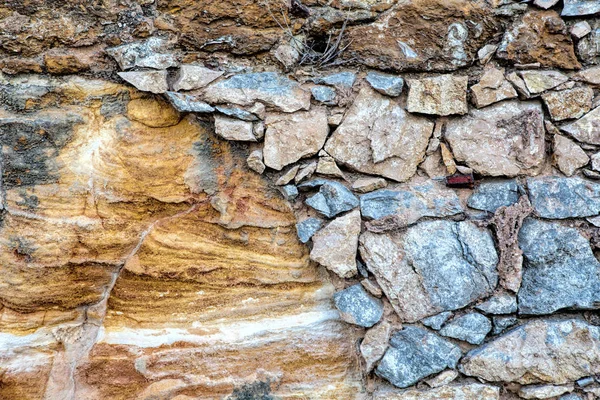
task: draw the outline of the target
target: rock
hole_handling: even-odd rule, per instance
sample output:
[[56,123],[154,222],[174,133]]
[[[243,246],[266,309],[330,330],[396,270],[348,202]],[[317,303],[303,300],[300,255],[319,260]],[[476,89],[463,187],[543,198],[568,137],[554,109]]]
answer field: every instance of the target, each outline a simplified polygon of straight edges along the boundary
[[253,133],[257,140],[260,140],[264,138],[265,128],[264,124],[262,121],[258,121],[253,124]]
[[534,5],[544,9],[548,9],[552,7],[557,4],[559,0],[534,0]]
[[299,193],[297,187],[294,185],[289,184],[282,187],[281,188],[282,193],[287,201],[292,201],[297,198],[297,197]]
[[528,179],[529,198],[537,214],[543,218],[554,219],[577,218],[593,216],[600,214],[600,185],[580,178],[565,178],[553,176],[539,178],[532,178]]
[[258,121],[259,118],[251,112],[235,107],[230,107],[216,106],[215,109],[221,113],[229,117],[251,122]]
[[524,223],[518,235],[519,243],[524,255],[523,274],[521,287],[518,293],[519,313],[536,315],[549,314],[562,309],[591,309],[598,308],[600,300],[600,264],[593,255],[589,241],[580,234],[576,229],[564,227],[557,223],[528,219]]
[[388,96],[395,97],[399,96],[402,92],[404,81],[401,77],[393,75],[383,74],[378,72],[370,71],[366,77],[367,82],[371,85],[371,87],[380,93]]
[[290,182],[294,179],[300,167],[299,165],[295,165],[279,177],[275,184],[279,186],[288,184]]
[[301,167],[294,179],[295,183],[297,184],[304,180],[309,178],[313,175],[316,170],[317,166],[317,162],[312,162],[308,164]]
[[584,168],[582,171],[583,171],[584,176],[590,179],[599,180],[600,180],[600,173],[587,169]]
[[493,213],[499,208],[503,206],[509,206],[515,204],[519,199],[522,189],[518,183],[514,180],[503,180],[501,181],[485,181],[478,186],[473,193],[467,200],[467,205],[472,208],[487,211]]
[[577,319],[538,319],[529,322],[469,352],[462,360],[460,370],[464,374],[495,382],[517,382],[523,384],[545,383],[562,385],[600,371],[600,328]]
[[560,396],[558,400],[584,400],[583,395],[582,395],[578,393],[569,393],[571,394],[567,394]]
[[253,127],[251,122],[244,121],[215,114],[214,116],[215,126],[215,133],[223,138],[227,140],[242,141],[250,141],[255,142],[256,138],[253,133]]
[[520,99],[527,99],[531,97],[531,94],[530,94],[524,81],[520,76],[518,76],[516,72],[510,72],[506,77],[509,82],[514,86],[519,94]]
[[477,108],[481,108],[500,101],[517,97],[517,93],[511,83],[504,78],[504,72],[505,71],[493,68],[486,71],[478,84],[472,86],[471,89],[473,96],[474,103]]
[[335,161],[332,157],[324,156],[319,158],[316,170],[317,173],[323,175],[337,177],[345,179],[344,173],[340,170]]
[[435,330],[440,330],[444,323],[452,316],[452,312],[448,311],[446,311],[435,315],[421,320],[422,324]]
[[249,168],[260,174],[262,174],[266,168],[262,160],[263,160],[263,156],[262,149],[256,149],[251,152],[246,161]]
[[546,399],[556,397],[568,392],[574,391],[574,385],[565,385],[561,386],[551,385],[531,385],[522,387],[519,391],[519,396],[525,399]]
[[406,190],[379,190],[365,194],[360,197],[361,211],[364,218],[371,219],[380,219],[388,217],[393,217],[399,228],[413,224],[423,217],[444,217],[462,213],[463,209],[455,192],[431,181],[422,185],[413,186]]
[[600,66],[598,67],[594,67],[583,70],[577,73],[574,77],[574,79],[586,82],[593,85],[600,85]]
[[592,29],[590,33],[581,39],[579,41],[577,45],[577,54],[579,58],[584,64],[589,65],[600,64],[600,48],[597,46],[600,42],[600,24],[597,18],[589,20]]
[[598,145],[600,142],[600,107],[597,107],[588,113],[582,118],[578,120],[560,128],[563,131],[567,133],[580,142]]
[[577,386],[582,387],[589,386],[596,382],[595,381],[594,377],[590,377],[592,376],[584,378],[583,378],[576,381],[577,385]]
[[361,280],[361,283],[365,289],[366,290],[371,294],[377,297],[382,297],[383,293],[380,287],[376,282],[369,279],[365,279]]
[[492,319],[494,327],[492,331],[492,334],[496,335],[517,324],[519,320],[515,317],[509,316],[502,316],[500,317],[493,317]]
[[474,307],[488,314],[511,314],[517,312],[517,304],[516,297],[508,293],[503,292],[499,294],[492,297],[483,303]]
[[403,388],[413,385],[421,379],[449,368],[455,368],[462,354],[459,347],[423,329],[413,326],[408,326],[393,335],[390,341],[390,345],[376,369],[376,374],[398,387]]
[[335,104],[336,94],[335,90],[329,87],[325,86],[317,86],[312,88],[311,89],[312,95],[315,100],[328,105],[332,105]]
[[342,72],[330,75],[313,79],[314,83],[338,87],[347,89],[353,87],[356,77],[355,73],[350,72]]
[[373,326],[380,320],[383,315],[383,303],[379,300],[368,294],[360,284],[356,284],[334,294],[334,302],[340,313],[341,318],[345,321],[349,323],[368,328]]
[[579,16],[592,15],[600,12],[600,5],[594,0],[564,0],[564,6],[561,15],[564,16]]
[[437,388],[448,384],[456,379],[459,375],[457,371],[453,370],[445,370],[436,376],[432,378],[425,381],[427,385],[433,388]]
[[356,255],[358,244],[358,236],[361,230],[361,223],[360,212],[355,210],[333,220],[323,228],[313,235],[312,239],[313,243],[313,248],[310,254],[310,258],[334,272],[343,278],[349,278],[357,274]]
[[[359,193],[367,193],[379,189],[383,188],[387,186],[387,181],[382,178],[360,178],[355,181],[352,186],[353,190]],[[600,164],[600,156],[599,158],[599,166]]]
[[450,385],[432,389],[422,390],[412,389],[404,391],[390,391],[384,390],[376,391],[373,395],[373,400],[438,400],[442,399],[467,400],[500,400],[500,389],[494,386],[477,383],[462,383],[455,385]]
[[[319,192],[306,200],[306,204],[313,208],[322,214],[329,218],[333,217],[343,212],[351,210],[359,205],[359,200],[343,185],[337,182],[319,179],[309,182],[310,185],[320,186]],[[302,185],[300,187],[306,187],[308,186]]]
[[417,79],[412,79],[408,81],[409,89],[407,104],[407,110],[412,113],[420,113],[446,116],[456,114],[466,114],[468,110],[466,98],[467,93],[468,77],[464,76],[445,75],[435,76],[436,77]]
[[300,110],[308,110],[310,107],[310,92],[305,91],[299,87],[297,83],[285,77],[273,72],[262,72],[260,73],[251,73],[235,75],[227,79],[210,84],[204,91],[203,95],[205,100],[210,103],[231,103],[243,106],[249,106],[259,101],[276,108],[284,112],[291,113]]
[[279,61],[286,70],[292,69],[300,60],[300,52],[298,51],[301,47],[303,42],[302,39],[294,37],[287,43],[281,43],[274,49],[273,54],[275,58]]
[[169,92],[168,91],[165,93],[167,98],[171,104],[177,111],[182,112],[190,112],[207,113],[211,113],[215,111],[213,107],[206,103],[200,100],[195,96],[184,94],[183,93]]
[[441,335],[457,339],[468,342],[472,344],[481,344],[487,335],[492,330],[492,325],[488,318],[478,313],[469,313],[452,320],[444,325],[444,327],[439,331]]
[[580,168],[588,164],[590,159],[580,146],[571,140],[561,135],[554,135],[553,140],[553,160],[555,164],[564,175],[571,176]]
[[167,71],[161,70],[163,71],[143,71],[119,72],[118,75],[124,80],[131,84],[139,90],[154,93],[164,93],[168,91],[167,76]]
[[[456,160],[465,163],[479,174],[493,176],[536,175],[543,166],[545,146],[545,135],[543,123],[543,113],[539,103],[510,101],[493,105],[480,110],[472,110],[466,117],[448,120],[445,137],[452,148]],[[488,148],[495,148],[494,154],[489,153]]]
[[579,118],[588,112],[589,112],[592,106],[593,90],[588,87],[581,87],[555,92],[549,92],[542,95],[543,100],[550,113],[551,116],[554,121],[562,121],[560,120]]
[[496,53],[497,57],[519,64],[540,63],[541,67],[569,69],[579,69],[581,66],[575,54],[572,40],[564,22],[555,11],[546,11],[532,10],[523,15],[520,21],[516,21],[505,33]]
[[265,120],[266,129],[264,147],[264,163],[269,167],[278,170],[305,157],[317,154],[324,144],[329,131],[325,109],[315,107],[309,111],[290,114],[268,114]]
[[73,74],[86,71],[90,69],[90,64],[83,59],[72,54],[50,53],[46,53],[44,56],[44,63],[47,71],[51,74]]
[[483,47],[479,50],[477,54],[480,62],[481,64],[485,64],[489,62],[495,53],[498,47],[497,45],[488,44]]
[[325,150],[340,163],[360,172],[379,175],[398,181],[405,181],[415,174],[418,165],[424,156],[426,148],[434,126],[429,120],[406,113],[397,102],[372,90],[367,87],[363,87],[347,112],[342,124],[336,129],[325,145]]
[[[409,228],[404,232],[395,232],[386,234],[362,233],[360,240],[360,253],[368,268],[375,276],[379,284],[402,321],[413,322],[441,312],[459,309],[479,299],[490,295],[497,282],[496,264],[498,260],[492,237],[488,231],[477,227],[470,222],[454,222],[441,220],[422,222]],[[444,265],[443,269],[438,267]]]
[[157,37],[153,37],[141,42],[130,43],[107,49],[106,52],[116,60],[122,70],[126,70],[136,67],[157,69],[162,70],[170,67],[174,67],[178,65],[175,55],[167,49],[169,43],[165,40]]
[[557,71],[551,71],[531,70],[529,71],[522,71],[520,74],[526,84],[528,91],[532,94],[537,94],[556,87],[568,81],[569,78],[563,74]]
[[127,104],[127,118],[133,121],[137,121],[149,127],[158,128],[177,125],[181,121],[181,116],[179,112],[168,104],[167,102],[158,96],[151,97],[143,97],[129,101]]
[[322,227],[323,223],[322,221],[316,218],[308,218],[296,224],[297,233],[299,240],[303,243],[307,243],[316,232]]
[[572,26],[571,29],[571,34],[574,38],[579,39],[583,38],[591,32],[591,27],[587,21],[580,21]]
[[450,151],[445,143],[440,143],[440,147],[442,160],[446,168],[446,171],[447,175],[452,175],[456,174],[457,168],[452,152]]
[[594,153],[591,157],[591,165],[593,170],[596,171],[600,171],[600,152],[596,152],[598,153]]
[[215,80],[222,76],[224,72],[220,71],[216,71],[202,66],[187,64],[182,64],[180,68],[173,84],[173,91],[186,90],[194,90],[203,88]]
[[391,333],[392,326],[385,320],[367,331],[360,345],[360,351],[362,356],[365,361],[366,365],[365,369],[367,374],[369,373],[374,369],[375,365],[383,356],[388,347],[388,343]]

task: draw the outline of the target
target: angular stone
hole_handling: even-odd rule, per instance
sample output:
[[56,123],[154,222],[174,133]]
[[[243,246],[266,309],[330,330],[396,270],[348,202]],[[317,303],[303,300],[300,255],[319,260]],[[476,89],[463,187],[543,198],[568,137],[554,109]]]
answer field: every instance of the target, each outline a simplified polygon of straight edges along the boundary
[[106,52],[116,60],[122,70],[125,70],[137,67],[159,69],[164,69],[177,66],[178,62],[174,54],[167,49],[169,43],[165,40],[157,37],[153,37],[141,42],[129,43],[107,49]]
[[572,39],[564,22],[555,11],[532,10],[523,15],[520,21],[516,21],[505,33],[497,52],[497,57],[521,64],[538,63],[543,67],[570,69],[577,69],[581,67],[575,54]]
[[540,178],[528,178],[529,199],[537,214],[543,218],[554,219],[577,218],[592,216],[600,214],[600,185],[580,178],[567,178],[552,176]]
[[[539,103],[529,102],[508,101],[490,106],[480,110],[472,110],[469,115],[462,118],[451,119],[447,122],[445,137],[452,148],[456,160],[465,163],[476,172],[483,175],[500,176],[533,175],[537,174],[543,165],[545,148],[545,133],[543,123],[543,113]],[[493,154],[489,152],[490,147],[494,149]]]
[[198,99],[198,97],[181,93],[171,92],[166,92],[167,99],[168,99],[172,106],[180,112],[189,112],[210,113],[214,112],[214,108],[208,104]]
[[351,88],[354,84],[356,78],[356,74],[349,72],[342,72],[330,75],[313,79],[314,83],[344,88]]
[[591,165],[593,170],[596,171],[600,171],[600,152],[596,152],[598,153],[594,153],[591,157]]
[[600,12],[600,4],[595,0],[564,0],[564,6],[561,15],[564,16],[579,16],[592,15]]
[[324,215],[329,218],[333,217],[343,212],[351,210],[359,205],[359,201],[354,194],[343,185],[334,181],[329,181],[321,179],[317,179],[302,185],[301,188],[310,187],[320,187],[319,192],[306,200],[306,204],[313,208]]
[[297,83],[283,76],[273,72],[263,72],[259,73],[251,73],[235,75],[229,78],[209,85],[205,90],[203,95],[205,100],[210,103],[232,103],[243,106],[249,106],[253,104],[257,101],[263,102],[284,112],[294,112],[300,110],[308,110],[310,107],[310,92],[304,90],[299,87]]
[[483,47],[479,50],[477,54],[481,64],[485,64],[489,62],[495,53],[498,47],[497,45],[488,44]]
[[317,86],[312,88],[311,89],[312,95],[315,100],[328,105],[332,105],[335,104],[336,95],[336,91],[330,87],[322,86]]
[[519,97],[523,99],[527,99],[531,97],[531,94],[530,94],[524,81],[516,72],[510,72],[506,77],[509,82],[514,86],[519,94]]
[[294,179],[295,183],[297,184],[304,180],[309,178],[313,175],[316,170],[317,166],[317,162],[312,162],[308,164],[301,167]]
[[473,193],[467,200],[467,205],[472,208],[486,211],[494,213],[499,208],[503,206],[509,206],[515,204],[519,200],[521,189],[519,184],[514,180],[503,180],[501,181],[485,181],[478,186]]
[[299,194],[297,187],[294,185],[289,184],[284,186],[280,189],[286,200],[291,201],[295,199],[296,199]]
[[425,381],[430,388],[435,388],[439,387],[444,386],[455,380],[459,375],[457,371],[453,370],[445,370],[436,376],[432,378]]
[[578,393],[569,393],[571,394],[566,394],[559,397],[558,400],[584,400],[584,398],[582,394]]
[[379,284],[402,321],[413,322],[440,312],[459,309],[483,297],[489,296],[495,287],[498,279],[496,268],[498,260],[492,237],[488,231],[477,227],[472,222],[452,222],[443,220],[424,222],[409,228],[404,232],[396,232],[387,234],[363,233],[360,239],[360,250],[362,258],[367,264],[368,269],[374,274]]
[[600,107],[597,107],[588,113],[582,118],[570,124],[559,128],[563,131],[567,133],[580,142],[598,145],[600,144]]
[[499,317],[493,317],[492,319],[494,327],[492,333],[492,334],[496,335],[517,324],[519,320],[515,317],[509,316],[501,316]]
[[575,24],[571,27],[571,34],[574,38],[579,39],[583,38],[591,32],[591,27],[587,21],[582,21]]
[[583,70],[577,73],[574,77],[574,79],[586,82],[593,85],[600,85],[600,66],[598,67],[594,67]]
[[584,150],[573,141],[561,135],[554,135],[553,140],[553,160],[555,164],[563,174],[570,176],[574,174],[578,169],[588,164],[589,158]]
[[289,169],[283,174],[279,177],[275,184],[279,186],[288,184],[288,183],[292,181],[296,175],[300,167],[299,165],[295,165]]
[[[347,112],[343,121],[326,143],[325,150],[340,163],[360,172],[379,175],[398,181],[405,181],[415,174],[418,165],[424,157],[426,148],[434,126],[429,120],[406,113],[398,103],[388,97],[382,95],[367,87],[363,87]],[[378,158],[381,162],[373,162]]]
[[323,223],[322,221],[316,218],[311,217],[304,220],[296,224],[297,233],[299,240],[303,243],[307,243],[316,232],[322,227]]
[[173,84],[173,91],[186,90],[194,90],[202,88],[206,86],[223,75],[224,71],[217,71],[202,66],[187,64],[185,64],[180,66],[175,82]]
[[368,279],[364,279],[360,281],[362,282],[361,283],[366,290],[373,295],[377,297],[382,297],[383,293],[380,287],[375,281]]
[[158,94],[168,92],[167,75],[167,71],[161,70],[163,71],[142,71],[118,72],[118,75],[123,79],[135,87],[139,90]]
[[557,4],[559,0],[534,0],[534,4],[539,7],[544,9],[548,9],[552,7]]
[[580,378],[600,372],[600,328],[577,319],[538,319],[521,326],[486,344],[469,352],[462,360],[460,369],[464,374],[495,382],[517,382],[523,384],[545,383],[556,384],[566,384]]
[[435,330],[440,330],[444,323],[452,316],[452,312],[448,311],[446,311],[436,315],[426,318],[422,320],[421,321],[422,324]]
[[317,154],[324,144],[329,132],[326,111],[322,108],[314,107],[309,111],[290,114],[268,114],[265,120],[266,128],[264,150],[264,163],[269,167],[278,170],[305,157]]
[[251,112],[235,107],[230,107],[216,106],[215,109],[221,113],[229,117],[251,122],[258,121],[259,118]]
[[371,85],[371,87],[380,93],[388,96],[395,97],[399,96],[402,92],[404,81],[401,77],[393,75],[383,74],[378,72],[370,71],[366,77],[367,82]]
[[362,178],[357,180],[353,183],[352,188],[353,190],[359,193],[367,193],[379,189],[383,188],[387,186],[387,181],[382,178]]
[[589,241],[580,234],[576,229],[564,227],[557,223],[540,221],[533,219],[526,219],[518,235],[520,248],[522,249],[524,258],[522,284],[518,293],[519,313],[536,315],[549,314],[562,309],[594,309],[600,307],[600,264],[594,256]]
[[407,111],[414,113],[420,113],[446,116],[456,114],[465,114],[469,111],[466,99],[467,93],[468,77],[464,76],[444,75],[440,75],[430,78],[414,79],[408,80],[409,90],[407,104]]
[[214,118],[215,124],[215,133],[223,138],[227,140],[242,141],[251,141],[255,142],[256,138],[253,133],[252,123],[215,114]]
[[413,385],[421,379],[449,368],[455,368],[462,354],[459,347],[426,330],[413,326],[408,326],[392,336],[389,347],[376,369],[376,374],[398,387],[403,388]]
[[313,248],[310,254],[310,258],[334,272],[343,278],[349,278],[357,274],[356,255],[358,244],[358,236],[361,230],[361,222],[360,213],[357,209],[343,216],[336,218],[323,228],[313,235],[312,239],[313,243]]
[[500,400],[500,389],[494,386],[477,383],[461,383],[461,384],[445,386],[433,389],[421,390],[414,389],[403,391],[390,391],[384,390],[378,391],[373,394],[373,400],[439,400],[443,399],[454,400]]
[[[503,70],[491,69],[486,72],[478,84],[472,86],[471,89],[473,96],[474,103],[477,108],[481,108],[500,101],[517,97],[517,93],[512,84],[504,78]],[[492,77],[498,80],[492,85],[489,82]],[[499,72],[501,79],[497,78],[498,72]]]
[[483,303],[475,307],[475,308],[489,314],[509,314],[517,312],[517,304],[516,297],[510,294],[506,293],[502,293],[492,297]]
[[525,399],[546,399],[556,397],[574,390],[574,385],[565,385],[561,386],[551,385],[531,385],[522,387],[519,391],[519,396]]
[[528,91],[532,94],[537,94],[556,87],[568,81],[569,78],[565,75],[557,71],[529,70],[531,71],[522,71],[520,74],[526,84]]
[[349,323],[368,328],[373,326],[380,320],[383,315],[383,303],[379,300],[368,294],[360,284],[356,284],[343,290],[339,291],[334,294],[334,302],[340,313],[341,318],[345,321]]
[[256,172],[260,174],[262,174],[266,168],[262,160],[263,160],[263,156],[262,149],[257,149],[253,151],[252,151],[246,160],[249,167],[250,168]]
[[383,321],[367,331],[360,346],[360,351],[362,356],[365,361],[366,365],[365,369],[367,373],[371,372],[375,366],[375,365],[383,356],[388,347],[388,343],[391,333],[392,328],[389,322]]
[[333,158],[328,156],[324,156],[319,158],[316,170],[317,173],[323,175],[337,177],[344,179],[345,177],[343,173],[339,168]]
[[560,120],[579,118],[588,112],[589,112],[592,106],[593,90],[588,87],[582,87],[566,90],[546,93],[541,96],[550,113],[551,116],[554,121],[562,121]]
[[456,318],[445,324],[443,328],[439,331],[441,335],[457,339],[468,342],[472,344],[481,344],[487,335],[492,330],[492,325],[489,319],[478,313],[469,313]]

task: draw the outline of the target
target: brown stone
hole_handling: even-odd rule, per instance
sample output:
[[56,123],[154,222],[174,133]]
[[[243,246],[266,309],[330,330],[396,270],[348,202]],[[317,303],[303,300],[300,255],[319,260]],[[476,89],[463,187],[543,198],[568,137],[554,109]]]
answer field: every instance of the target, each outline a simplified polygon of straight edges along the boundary
[[408,84],[410,88],[407,103],[407,111],[414,113],[420,113],[444,116],[455,114],[464,114],[468,112],[468,108],[466,99],[467,91],[468,77],[464,76],[445,75],[441,75],[430,78],[408,80]]
[[500,400],[500,389],[494,386],[475,383],[465,383],[467,384],[451,385],[445,386],[438,388],[421,390],[413,389],[398,391],[388,391],[382,390],[374,393],[373,400],[431,400],[450,399],[473,400]]
[[553,148],[553,159],[555,164],[564,175],[571,176],[580,168],[588,164],[589,160],[590,160],[585,151],[573,141],[561,135],[554,135]]
[[367,331],[363,340],[360,346],[360,352],[366,364],[365,372],[369,373],[372,371],[376,364],[383,356],[388,347],[388,343],[391,333],[392,327],[390,323],[384,320]]
[[484,73],[479,83],[471,87],[474,102],[476,107],[480,108],[503,100],[515,98],[517,97],[517,93],[509,81],[504,78],[504,70],[502,69],[491,68]]
[[63,54],[49,53],[44,56],[45,67],[47,71],[52,74],[71,74],[81,72],[87,70],[90,66],[82,61],[80,58],[72,54]]
[[588,112],[592,108],[593,90],[588,87],[580,87],[571,89],[554,92],[554,91],[543,94],[542,98],[551,115],[552,119],[556,121],[579,118]]

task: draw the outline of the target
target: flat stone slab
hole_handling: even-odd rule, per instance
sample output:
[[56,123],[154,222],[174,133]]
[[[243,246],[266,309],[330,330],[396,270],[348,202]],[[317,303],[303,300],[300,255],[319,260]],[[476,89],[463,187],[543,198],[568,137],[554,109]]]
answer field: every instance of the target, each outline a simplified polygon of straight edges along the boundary
[[360,326],[369,328],[376,324],[381,318],[383,314],[383,305],[382,301],[367,293],[361,284],[356,284],[334,294],[334,302],[339,311],[341,316],[344,321]]
[[600,185],[591,181],[575,177],[571,178],[567,178],[555,176],[549,176],[540,178],[529,178],[527,181],[530,201],[537,214],[543,218],[554,219],[579,218],[593,216],[600,214]]
[[177,91],[182,90],[194,90],[202,88],[206,86],[223,75],[224,71],[217,71],[202,66],[187,64],[185,64],[180,66],[175,82],[173,84],[173,90]]
[[184,112],[212,113],[216,110],[207,103],[200,100],[195,96],[185,94],[181,93],[171,92],[166,92],[166,96],[171,104],[178,112]]
[[168,50],[169,45],[166,40],[156,37],[152,37],[144,41],[129,43],[107,49],[106,52],[116,60],[122,70],[125,70],[137,67],[159,69],[164,69],[177,66],[178,62],[174,53]]
[[117,73],[121,78],[129,83],[139,90],[142,91],[158,94],[168,92],[167,75],[167,70],[153,71],[147,70],[149,71],[141,71],[119,72]]

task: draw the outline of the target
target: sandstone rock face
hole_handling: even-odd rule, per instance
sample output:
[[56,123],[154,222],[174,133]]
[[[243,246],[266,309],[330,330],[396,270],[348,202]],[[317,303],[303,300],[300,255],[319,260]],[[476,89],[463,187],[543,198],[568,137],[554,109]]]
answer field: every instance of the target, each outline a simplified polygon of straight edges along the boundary
[[466,99],[467,91],[468,77],[456,77],[452,75],[443,75],[439,77],[410,80],[408,84],[410,88],[407,103],[407,111],[414,113],[420,113],[444,116],[455,114],[465,114],[468,110]]
[[[479,110],[472,110],[466,117],[449,120],[446,126],[445,136],[452,148],[455,158],[459,161],[464,162],[475,171],[483,175],[498,176],[515,176],[520,174],[535,175],[539,172],[543,162],[543,152],[545,147],[544,138],[543,113],[541,107],[538,103],[521,103],[513,101],[498,104]],[[487,151],[491,148],[495,148],[494,155]]]

